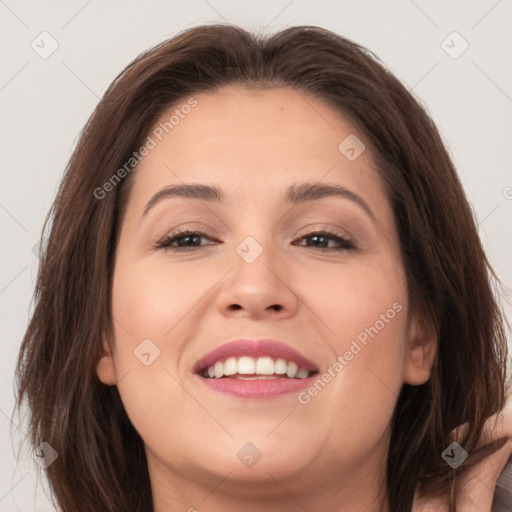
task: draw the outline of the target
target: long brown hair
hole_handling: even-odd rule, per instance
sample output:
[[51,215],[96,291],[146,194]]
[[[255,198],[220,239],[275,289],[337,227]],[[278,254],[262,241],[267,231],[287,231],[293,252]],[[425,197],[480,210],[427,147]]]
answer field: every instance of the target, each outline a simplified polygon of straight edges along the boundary
[[110,85],[81,134],[42,232],[48,235],[47,247],[42,254],[34,298],[35,308],[22,343],[17,370],[18,407],[26,400],[30,411],[30,441],[34,447],[46,441],[58,452],[58,459],[46,469],[52,491],[63,512],[152,510],[152,497],[143,442],[126,415],[116,387],[102,384],[94,371],[101,354],[101,338],[113,339],[110,293],[117,239],[136,166],[104,194],[96,192],[133,156],[162,112],[195,94],[235,83],[255,88],[284,87],[321,99],[348,119],[365,136],[394,212],[406,271],[411,304],[423,317],[425,325],[437,332],[438,349],[430,380],[422,386],[403,385],[392,420],[392,432],[387,463],[387,486],[391,511],[410,512],[417,484],[423,493],[445,492],[457,474],[440,456],[453,439],[449,432],[461,424],[468,424],[461,444],[471,455],[480,437],[485,419],[501,410],[505,403],[507,349],[502,314],[493,290],[497,282],[478,237],[476,222],[455,170],[434,123],[419,102],[367,49],[327,30],[311,26],[292,27],[269,36],[256,35],[230,25],[209,25],[189,29],[138,56]]

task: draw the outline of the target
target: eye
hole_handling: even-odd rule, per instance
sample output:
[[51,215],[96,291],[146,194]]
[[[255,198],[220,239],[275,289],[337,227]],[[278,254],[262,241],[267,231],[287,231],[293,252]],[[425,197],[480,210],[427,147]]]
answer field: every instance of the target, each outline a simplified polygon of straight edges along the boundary
[[[170,250],[174,252],[187,252],[194,251],[194,247],[200,246],[200,238],[206,238],[212,240],[206,233],[198,231],[193,231],[186,229],[181,230],[165,236],[157,242],[154,249],[159,249]],[[179,245],[172,245],[177,241]],[[211,243],[206,245],[212,245]]]
[[[318,248],[323,251],[328,250],[340,251],[349,250],[354,250],[356,247],[352,240],[337,233],[326,230],[320,230],[322,231],[308,233],[301,236],[298,240],[311,240],[315,245],[307,247]],[[338,247],[328,247],[329,240],[335,241],[338,245]],[[327,246],[323,245],[327,243]]]
[[[189,252],[194,251],[196,247],[200,247],[205,244],[201,244],[201,239],[213,240],[218,243],[219,241],[213,239],[205,233],[200,231],[193,231],[188,229],[184,229],[165,236],[156,243],[155,249],[160,249],[169,250],[175,252]],[[356,248],[355,244],[350,239],[331,231],[325,230],[310,233],[302,235],[298,240],[311,240],[314,245],[306,245],[307,247],[320,249],[322,251],[332,250],[337,251],[352,250]],[[334,241],[339,247],[329,247],[329,241]]]

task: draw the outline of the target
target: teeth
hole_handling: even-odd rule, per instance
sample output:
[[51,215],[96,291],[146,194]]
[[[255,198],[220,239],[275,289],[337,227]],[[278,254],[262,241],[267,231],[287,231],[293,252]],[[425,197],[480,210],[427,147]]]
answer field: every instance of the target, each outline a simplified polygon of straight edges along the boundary
[[299,369],[297,364],[293,362],[289,362],[287,368],[286,375],[290,378],[294,378],[297,374]]
[[270,375],[274,374],[274,369],[275,367],[273,359],[270,357],[262,357],[257,359],[256,365],[256,369],[255,373],[259,375]]
[[287,370],[287,364],[286,360],[282,359],[277,359],[275,362],[275,373],[278,374],[285,374]]
[[215,379],[216,378],[221,378],[224,374],[224,363],[219,361],[217,361],[214,366]]
[[237,359],[233,357],[229,357],[224,363],[224,375],[227,376],[232,375],[237,373],[238,369]]
[[203,377],[216,378],[220,378],[238,374],[241,380],[253,380],[269,378],[273,379],[278,378],[274,375],[285,375],[289,378],[305,379],[311,374],[307,369],[301,368],[294,362],[279,358],[275,360],[271,357],[267,356],[256,358],[245,356],[239,358],[230,357],[223,361],[218,361],[203,371]]
[[240,374],[244,374],[251,375],[255,373],[256,362],[255,362],[254,358],[248,357],[241,357],[238,361],[238,373]]
[[300,379],[307,378],[309,374],[308,370],[304,369],[305,368],[300,368],[296,376],[296,377]]

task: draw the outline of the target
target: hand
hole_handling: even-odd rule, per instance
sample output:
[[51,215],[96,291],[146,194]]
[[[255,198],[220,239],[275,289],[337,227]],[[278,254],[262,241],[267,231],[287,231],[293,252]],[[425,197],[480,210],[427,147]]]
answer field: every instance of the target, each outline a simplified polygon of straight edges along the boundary
[[[508,401],[503,410],[486,421],[485,427],[477,449],[495,440],[506,438],[505,444],[495,452],[479,461],[466,472],[462,474],[456,483],[455,490],[457,505],[457,512],[493,512],[492,505],[496,484],[508,460],[512,455],[512,397]],[[426,497],[420,498],[416,497],[413,505],[412,512],[449,512],[449,494],[441,497],[430,498]],[[504,485],[512,485],[511,478],[509,474],[509,483]],[[464,427],[460,427],[459,432],[463,431]],[[504,472],[503,478],[507,477]]]

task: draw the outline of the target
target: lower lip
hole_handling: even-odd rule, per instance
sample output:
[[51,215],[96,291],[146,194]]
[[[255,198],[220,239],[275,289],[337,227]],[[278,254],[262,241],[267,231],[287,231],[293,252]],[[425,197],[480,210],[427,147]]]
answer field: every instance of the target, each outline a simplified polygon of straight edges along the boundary
[[196,377],[200,379],[206,386],[215,391],[243,398],[254,398],[259,399],[276,397],[281,395],[298,391],[305,387],[310,386],[317,376],[316,374],[306,378],[301,379],[287,378],[262,379],[254,380],[245,380],[233,378],[205,378],[196,374]]

